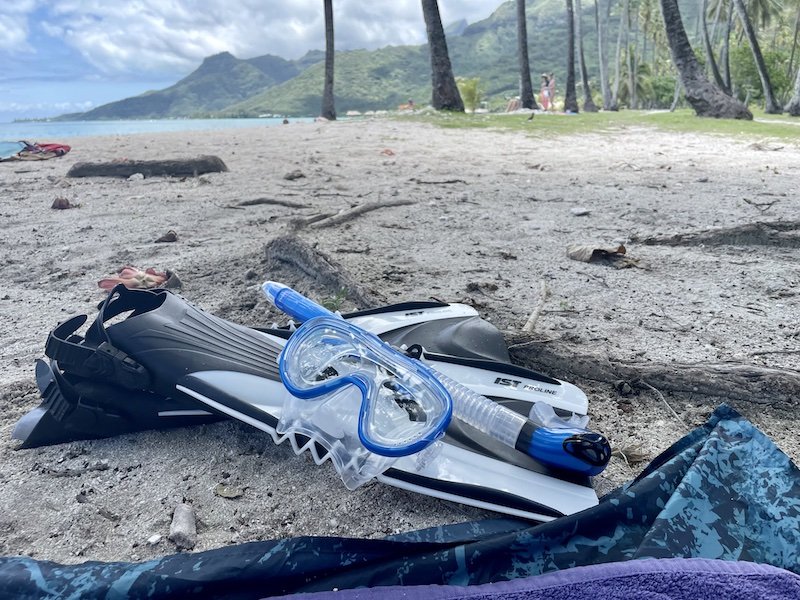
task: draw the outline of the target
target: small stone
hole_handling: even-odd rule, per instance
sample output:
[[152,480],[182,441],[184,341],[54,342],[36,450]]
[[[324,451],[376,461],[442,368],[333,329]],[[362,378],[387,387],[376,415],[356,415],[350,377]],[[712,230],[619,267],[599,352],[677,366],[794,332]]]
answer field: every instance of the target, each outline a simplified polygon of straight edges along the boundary
[[302,171],[298,170],[294,170],[284,175],[284,179],[289,181],[293,181],[305,177],[305,175]]
[[194,510],[191,505],[185,504],[179,504],[174,511],[169,533],[169,539],[180,549],[193,549],[197,542],[196,521],[196,516]]
[[627,381],[621,380],[616,382],[615,382],[614,386],[618,393],[623,397],[627,397],[633,394],[633,388]]
[[575,216],[587,216],[592,212],[588,209],[584,207],[575,207],[571,209],[570,210],[571,214]]
[[159,534],[155,534],[153,535],[147,539],[147,543],[148,545],[153,546],[157,545],[161,540],[163,536]]

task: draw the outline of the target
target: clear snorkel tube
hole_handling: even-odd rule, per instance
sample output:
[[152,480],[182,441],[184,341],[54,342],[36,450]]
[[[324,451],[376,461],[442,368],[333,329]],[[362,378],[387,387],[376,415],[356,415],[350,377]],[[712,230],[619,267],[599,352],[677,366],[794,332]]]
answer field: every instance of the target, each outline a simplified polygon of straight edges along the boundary
[[[290,340],[281,356],[280,367],[281,379],[293,395],[301,395],[308,392],[297,385],[296,372],[306,372],[301,377],[309,389],[321,390],[315,397],[324,396],[334,388],[350,393],[357,387],[361,388],[363,401],[359,426],[359,437],[364,443],[364,408],[374,396],[375,386],[360,386],[358,382],[368,380],[376,372],[361,368],[377,363],[379,378],[383,376],[381,369],[401,375],[405,372],[394,365],[424,364],[422,348],[418,350],[415,361],[384,343],[376,337],[345,321],[283,284],[268,282],[263,285],[264,292],[274,306],[305,323]],[[505,444],[549,466],[586,475],[596,475],[604,469],[610,458],[610,447],[603,435],[578,427],[549,427],[522,416],[478,394],[428,367],[424,371],[445,388],[455,416]],[[380,361],[376,362],[371,354],[358,357],[348,349],[346,362],[339,359],[339,365],[350,364],[353,368],[342,377],[336,368],[334,380],[342,383],[327,387],[318,379],[326,367],[316,358],[310,358],[317,344],[306,343],[304,350],[298,351],[301,341],[293,342],[300,333],[300,339],[313,339],[313,335],[302,332],[327,327],[344,330],[356,347],[369,341],[368,347],[377,343],[381,346]],[[393,446],[384,441],[370,446],[371,452],[384,456],[400,456],[404,454],[391,452]],[[394,399],[395,404],[408,404],[408,398],[416,398],[412,387],[402,384],[400,394],[405,400]],[[413,452],[407,439],[398,439],[394,448],[402,448],[405,455]],[[302,354],[306,354],[308,363],[316,366],[310,369],[299,366]],[[433,441],[419,437],[415,452]],[[322,341],[324,334],[318,334],[315,339],[320,346],[331,345]],[[440,436],[447,424],[443,418],[436,433]],[[399,429],[387,428],[386,433],[390,438],[398,433]],[[431,415],[438,409],[441,417],[441,405],[433,405]],[[316,373],[317,381],[309,381],[309,373]],[[424,385],[433,385],[426,376]],[[373,441],[367,434],[367,441]]]

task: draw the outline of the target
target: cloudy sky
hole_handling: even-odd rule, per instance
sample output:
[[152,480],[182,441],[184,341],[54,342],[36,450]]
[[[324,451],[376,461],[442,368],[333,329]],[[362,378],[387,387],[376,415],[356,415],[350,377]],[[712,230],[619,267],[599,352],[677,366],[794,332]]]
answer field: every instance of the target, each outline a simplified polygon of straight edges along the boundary
[[[82,110],[151,90],[167,87],[194,70],[206,56],[227,50],[241,59],[270,54],[296,59],[310,49],[324,49],[323,0],[0,0],[0,123],[19,118],[45,117]],[[424,41],[425,31],[419,0],[333,0],[337,49],[376,48],[391,44],[416,44]],[[439,0],[444,25],[463,18],[471,23],[488,16],[503,0]]]

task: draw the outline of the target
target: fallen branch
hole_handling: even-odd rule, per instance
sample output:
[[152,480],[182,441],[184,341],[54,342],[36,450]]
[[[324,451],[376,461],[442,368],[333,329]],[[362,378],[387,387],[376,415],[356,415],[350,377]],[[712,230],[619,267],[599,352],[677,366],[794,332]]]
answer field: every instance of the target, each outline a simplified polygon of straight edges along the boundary
[[563,345],[550,340],[534,340],[527,335],[514,332],[505,332],[513,362],[560,378],[573,381],[590,380],[613,384],[621,380],[644,387],[653,386],[664,392],[712,397],[743,402],[759,406],[770,406],[783,409],[796,409],[800,403],[800,371],[764,367],[737,362],[693,363],[662,363],[613,359],[604,354],[596,353],[577,354],[566,350]]
[[545,281],[543,279],[540,283],[540,287],[539,300],[535,308],[530,315],[523,327],[521,331],[529,333],[534,331],[536,323],[542,311],[549,292]]
[[460,179],[456,179],[437,181],[429,181],[412,178],[411,181],[418,184],[429,185],[443,185],[454,184],[458,183],[467,184],[465,180]]
[[704,245],[708,246],[731,245],[747,246],[758,245],[777,247],[800,248],[800,221],[778,221],[774,222],[760,222],[727,228],[719,228],[700,231],[695,233],[677,234],[669,236],[656,236],[642,238],[634,237],[630,241],[647,245],[686,246]]
[[363,204],[332,214],[328,214],[318,215],[304,219],[296,219],[293,223],[296,228],[312,225],[315,228],[324,228],[338,225],[368,212],[383,208],[415,204],[414,200],[401,199],[396,200],[371,202]]
[[363,204],[337,214],[313,225],[316,228],[324,228],[340,224],[361,215],[382,208],[415,204],[415,201],[404,199],[372,202]]
[[262,205],[276,205],[299,209],[304,208],[310,208],[310,205],[298,203],[290,201],[263,197],[240,202],[235,206],[241,206],[239,207]]

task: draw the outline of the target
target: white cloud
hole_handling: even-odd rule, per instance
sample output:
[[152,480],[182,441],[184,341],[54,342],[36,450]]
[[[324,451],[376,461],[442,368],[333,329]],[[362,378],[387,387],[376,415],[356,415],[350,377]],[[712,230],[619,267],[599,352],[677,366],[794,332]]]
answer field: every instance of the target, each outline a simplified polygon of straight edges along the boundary
[[[42,29],[49,35],[75,49],[87,62],[106,74],[133,72],[153,74],[184,73],[197,66],[204,57],[227,50],[242,59],[269,53],[296,59],[310,49],[322,49],[324,45],[323,3],[319,0],[136,0],[109,2],[105,0],[60,0],[45,4],[37,11]],[[334,17],[337,49],[374,48],[390,44],[415,44],[425,41],[425,29],[419,0],[396,0],[392,2],[366,2],[362,0],[334,0]],[[471,21],[487,16],[496,6],[481,0],[454,0],[440,3],[444,23],[464,17]],[[17,23],[42,3],[37,0],[17,1],[21,7],[7,18]],[[0,31],[12,29],[13,23],[6,25],[0,19]]]
[[0,50],[8,52],[12,54],[20,52],[27,52],[32,49],[28,43],[29,27],[28,16],[41,4],[41,0],[15,0],[3,7],[0,16]]

